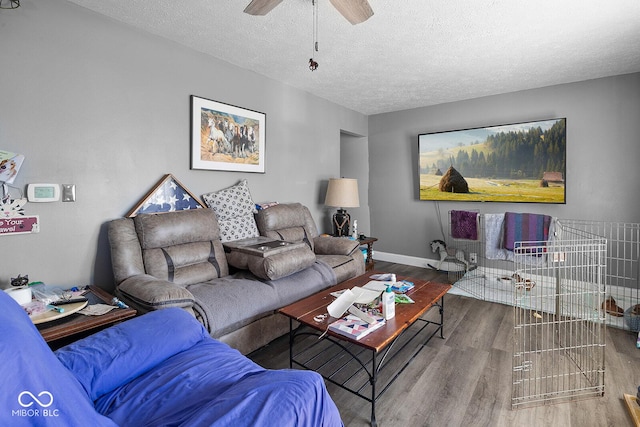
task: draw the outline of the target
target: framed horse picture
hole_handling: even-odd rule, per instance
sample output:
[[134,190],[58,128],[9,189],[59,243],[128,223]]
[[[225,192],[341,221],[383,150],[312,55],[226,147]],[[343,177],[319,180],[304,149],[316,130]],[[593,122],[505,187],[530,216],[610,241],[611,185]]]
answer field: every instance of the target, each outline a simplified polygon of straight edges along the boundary
[[249,172],[265,173],[265,150],[266,114],[191,95],[191,169]]

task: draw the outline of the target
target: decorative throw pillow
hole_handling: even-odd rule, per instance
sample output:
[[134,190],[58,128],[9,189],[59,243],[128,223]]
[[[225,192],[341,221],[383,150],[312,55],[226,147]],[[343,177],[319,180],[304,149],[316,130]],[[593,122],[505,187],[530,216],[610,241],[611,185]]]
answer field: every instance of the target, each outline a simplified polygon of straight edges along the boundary
[[220,229],[221,241],[224,242],[232,241],[259,236],[259,234],[253,214],[249,212],[249,214],[238,216],[230,219],[218,221]]
[[216,214],[220,228],[221,238],[222,242],[260,236],[253,215],[256,211],[255,205],[250,194],[247,181],[243,179],[237,184],[231,187],[218,191],[205,194],[202,197],[206,205],[213,210]]

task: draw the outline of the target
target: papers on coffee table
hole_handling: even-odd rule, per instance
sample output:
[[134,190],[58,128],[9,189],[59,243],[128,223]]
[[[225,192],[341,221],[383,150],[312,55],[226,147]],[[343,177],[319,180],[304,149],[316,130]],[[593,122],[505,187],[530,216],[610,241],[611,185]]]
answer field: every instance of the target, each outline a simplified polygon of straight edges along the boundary
[[390,282],[386,282],[382,281],[372,280],[363,286],[363,288],[372,290],[380,292],[380,293],[385,291],[388,285],[392,285],[394,283]]
[[351,289],[331,293],[331,295],[337,298],[327,308],[329,314],[333,317],[339,318],[347,311],[352,304],[362,304],[366,305],[375,301],[386,288],[386,284],[383,282],[371,281],[362,287],[355,286]]

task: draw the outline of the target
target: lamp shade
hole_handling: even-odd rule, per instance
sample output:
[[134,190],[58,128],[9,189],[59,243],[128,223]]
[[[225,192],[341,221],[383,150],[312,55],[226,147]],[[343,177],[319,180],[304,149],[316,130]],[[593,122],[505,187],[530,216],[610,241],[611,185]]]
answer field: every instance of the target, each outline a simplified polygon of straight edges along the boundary
[[339,178],[335,179],[330,179],[327,190],[325,201],[325,205],[328,206],[342,208],[352,208],[359,207],[359,201],[357,179],[343,178]]

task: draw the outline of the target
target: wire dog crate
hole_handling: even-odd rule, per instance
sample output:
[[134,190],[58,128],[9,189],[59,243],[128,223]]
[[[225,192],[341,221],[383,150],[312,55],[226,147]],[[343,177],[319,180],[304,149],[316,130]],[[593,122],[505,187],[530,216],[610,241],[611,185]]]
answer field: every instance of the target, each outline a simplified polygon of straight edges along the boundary
[[[635,305],[640,304],[640,223],[630,223],[602,222],[583,220],[558,219],[552,222],[549,234],[554,236],[549,240],[562,239],[563,230],[567,235],[569,229],[575,235],[591,236],[606,239],[607,248],[605,277],[606,297],[600,308],[605,311],[605,321],[607,325],[626,330],[638,331],[638,318],[630,319],[630,312]],[[469,254],[477,254],[477,268],[472,270],[456,269],[448,273],[450,282],[457,288],[470,296],[487,301],[496,302],[509,305],[513,304],[515,290],[512,285],[515,257],[515,253],[505,253],[503,259],[499,259],[493,254],[488,253],[487,247],[491,246],[486,237],[486,229],[491,227],[491,219],[494,214],[479,214],[478,219],[478,240],[474,241],[453,239],[449,234],[449,242],[451,246],[462,249]],[[521,261],[533,265],[542,265],[547,262],[547,257],[529,257]]]
[[605,278],[606,288],[606,299],[601,308],[606,312],[605,320],[607,325],[627,330],[639,331],[637,320],[630,317],[631,311],[635,305],[640,304],[640,278],[639,274],[640,256],[640,224],[636,223],[610,222],[599,222],[583,220],[565,220],[558,221],[564,227],[582,231],[605,238],[607,242],[606,274]]
[[477,257],[477,268],[449,271],[449,278],[459,290],[475,298],[514,306],[514,341],[512,375],[512,407],[516,408],[550,402],[559,402],[582,397],[594,397],[604,394],[604,354],[606,325],[629,329],[622,310],[638,303],[638,268],[640,252],[640,225],[569,220],[552,220],[548,242],[517,242],[515,251],[494,251],[501,243],[489,241],[495,233],[496,220],[502,214],[478,214],[478,239],[474,241],[453,239],[450,231],[449,240],[451,245]]
[[[605,313],[599,308],[605,299],[606,239],[557,223],[556,238],[548,242],[526,242],[515,249],[515,272],[512,279],[515,290],[514,301],[514,340],[512,381],[512,408],[530,406],[546,402],[557,402],[570,400],[580,397],[592,397],[604,395],[604,385]],[[546,258],[546,262],[534,263],[529,259],[533,256]]]

